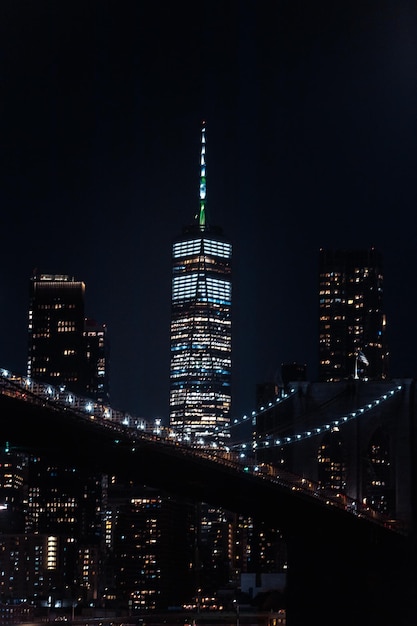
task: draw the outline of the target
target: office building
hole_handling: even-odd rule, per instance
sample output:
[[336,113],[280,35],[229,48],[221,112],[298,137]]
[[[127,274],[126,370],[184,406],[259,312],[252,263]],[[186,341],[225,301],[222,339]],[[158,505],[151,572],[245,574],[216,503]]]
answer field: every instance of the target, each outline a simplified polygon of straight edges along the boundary
[[[32,276],[30,283],[27,375],[37,381],[67,388],[76,394],[104,402],[108,402],[108,359],[106,329],[94,320],[85,317],[85,283],[67,275],[55,274],[40,274]],[[43,457],[30,459],[28,477],[28,502],[26,514],[26,533],[45,534],[54,537],[63,554],[48,571],[54,572],[56,593],[63,595],[67,586],[86,602],[97,602],[99,590],[98,570],[103,548],[102,531],[106,477],[90,473],[73,467],[51,464]]]
[[95,319],[86,318],[84,328],[85,350],[85,392],[87,396],[105,404],[110,404],[109,381],[109,344],[107,336],[107,327],[103,324],[99,324]]
[[[232,341],[231,309],[232,301],[232,246],[220,227],[210,224],[207,214],[206,163],[206,141],[204,122],[201,133],[199,207],[194,223],[183,228],[181,235],[174,240],[172,251],[171,359],[170,376],[170,427],[180,437],[188,438],[197,445],[227,442],[230,436]],[[230,516],[226,511],[200,503],[196,508],[195,558],[193,563],[194,589],[196,596],[201,592],[212,592],[214,586],[227,584],[230,580],[231,565],[230,558]]]
[[25,518],[27,502],[27,486],[29,459],[28,455],[11,449],[6,445],[4,449],[0,450],[0,533],[24,532],[25,526]]
[[57,578],[54,583],[57,594],[65,594],[65,589],[68,585],[77,596],[87,602],[97,601],[99,584],[98,576],[101,553],[104,549],[102,528],[105,496],[105,479],[100,475],[72,467],[51,465],[48,460],[41,457],[32,457],[29,464],[28,497],[26,533],[50,535],[61,549],[63,554],[48,568]]
[[319,253],[319,382],[335,382],[350,378],[374,380],[385,380],[388,376],[388,353],[386,345],[386,318],[383,306],[383,280],[382,255],[373,248],[369,250],[329,250],[321,249]]
[[114,515],[115,525],[113,532],[113,569],[119,606],[128,607],[130,612],[162,610],[188,602],[194,592],[192,563],[194,555],[194,508],[184,501],[146,487],[130,491],[130,498],[121,500]]
[[232,245],[223,235],[222,229],[209,224],[206,212],[206,151],[205,128],[203,123],[201,139],[200,182],[200,207],[194,223],[184,228],[181,236],[174,241],[172,251],[172,302],[171,335],[170,400],[170,425],[178,434],[197,440],[214,438],[217,442],[227,439],[231,405],[231,367],[232,333],[231,325],[232,281],[231,269]]
[[64,386],[79,395],[86,396],[105,403],[109,402],[109,356],[107,330],[105,326],[92,319],[85,317],[85,283],[67,275],[49,274],[33,275],[30,281],[27,375],[39,382],[46,382],[56,386]]
[[31,277],[30,284],[28,361],[27,370],[27,375],[41,382],[46,382],[56,385],[64,385],[76,393],[83,394],[85,390],[83,375],[85,359],[84,352],[84,314],[85,284],[65,275],[52,275],[42,274]]

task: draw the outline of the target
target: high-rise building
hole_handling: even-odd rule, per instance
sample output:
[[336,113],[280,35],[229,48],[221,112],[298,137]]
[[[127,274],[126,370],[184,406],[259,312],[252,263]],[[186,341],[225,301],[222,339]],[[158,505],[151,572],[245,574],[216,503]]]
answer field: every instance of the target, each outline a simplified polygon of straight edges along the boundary
[[23,532],[25,528],[25,518],[27,498],[28,467],[29,463],[28,455],[14,450],[10,450],[6,444],[5,448],[0,450],[0,534],[6,532]]
[[30,283],[27,375],[40,382],[46,382],[56,386],[63,385],[75,393],[86,396],[105,403],[109,401],[109,367],[107,329],[94,320],[85,317],[85,283],[67,275],[47,274],[32,275]]
[[[37,381],[65,387],[76,394],[104,402],[108,402],[108,359],[105,327],[85,317],[85,283],[67,275],[39,274],[32,277],[30,282],[28,359],[27,375]],[[29,465],[28,498],[26,532],[50,535],[62,549],[64,555],[48,568],[54,578],[56,593],[62,594],[67,587],[86,602],[97,602],[99,591],[98,573],[102,547],[102,528],[106,478],[76,468],[50,464],[45,457],[31,458]]]
[[130,498],[118,506],[113,537],[113,557],[114,579],[116,583],[116,594],[121,605],[128,607],[131,612],[159,610],[165,610],[170,606],[176,606],[189,602],[194,590],[192,562],[194,554],[193,530],[194,510],[187,502],[152,489],[144,487],[130,492]]
[[[201,134],[199,207],[194,223],[183,228],[182,234],[174,240],[172,251],[171,363],[170,374],[170,426],[177,435],[188,438],[198,445],[226,442],[230,436],[232,337],[231,310],[232,300],[232,246],[220,227],[209,224],[206,209],[206,147],[205,124],[203,123]],[[231,570],[230,539],[230,516],[226,511],[200,503],[196,510],[196,556],[194,564],[196,598],[202,592],[213,592],[213,584],[226,586],[230,581]]]
[[381,253],[373,248],[369,250],[329,250],[321,249],[319,256],[319,382],[334,382],[349,378],[365,378],[371,380],[382,380],[388,377],[388,354],[386,344],[386,318],[383,307],[383,277]]
[[84,317],[85,284],[66,275],[39,274],[32,277],[30,281],[28,362],[27,369],[27,375],[37,380],[50,383],[54,385],[65,385],[74,392],[81,394],[85,392],[85,388],[82,374],[84,370],[85,357],[84,352]]
[[231,403],[231,360],[232,344],[231,321],[232,290],[231,273],[232,244],[223,236],[222,228],[208,224],[206,212],[206,151],[205,128],[203,123],[201,138],[200,181],[200,207],[194,223],[184,228],[181,236],[174,241],[172,251],[172,301],[171,334],[170,401],[170,426],[180,435],[198,439],[211,437],[218,441],[228,438]]
[[31,533],[48,534],[56,538],[57,545],[63,546],[64,554],[50,570],[55,570],[57,592],[62,593],[66,585],[71,584],[81,598],[87,603],[98,599],[98,573],[102,543],[102,527],[104,491],[103,477],[83,469],[52,465],[41,457],[31,459],[29,472],[27,530]]
[[85,349],[85,375],[86,395],[100,402],[107,404],[110,400],[109,393],[109,348],[107,336],[107,328],[105,324],[100,324],[95,320],[86,317],[84,329]]

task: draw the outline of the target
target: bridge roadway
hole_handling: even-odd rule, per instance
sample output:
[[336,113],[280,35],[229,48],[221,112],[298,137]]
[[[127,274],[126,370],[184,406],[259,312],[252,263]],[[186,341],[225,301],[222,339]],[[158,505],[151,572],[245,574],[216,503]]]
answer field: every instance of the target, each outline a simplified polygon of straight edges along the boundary
[[414,532],[403,533],[374,519],[352,513],[330,501],[298,487],[289,480],[254,471],[246,471],[240,463],[229,456],[220,457],[211,451],[195,449],[108,421],[81,414],[70,407],[64,407],[9,386],[3,386],[0,391],[0,444],[41,455],[55,463],[63,463],[129,479],[137,484],[153,486],[170,493],[256,517],[280,529],[287,543],[288,557],[287,590],[287,626],[308,626],[312,614],[319,616],[321,626],[414,626],[416,611],[415,592],[416,588]]

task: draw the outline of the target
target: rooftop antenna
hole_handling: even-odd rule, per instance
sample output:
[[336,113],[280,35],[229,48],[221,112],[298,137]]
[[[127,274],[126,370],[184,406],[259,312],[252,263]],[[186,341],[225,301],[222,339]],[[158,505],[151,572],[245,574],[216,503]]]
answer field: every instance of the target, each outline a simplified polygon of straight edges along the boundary
[[205,121],[202,122],[201,142],[200,165],[200,190],[199,194],[200,200],[200,206],[198,218],[199,220],[199,227],[201,231],[205,230],[206,226],[206,173],[205,150]]

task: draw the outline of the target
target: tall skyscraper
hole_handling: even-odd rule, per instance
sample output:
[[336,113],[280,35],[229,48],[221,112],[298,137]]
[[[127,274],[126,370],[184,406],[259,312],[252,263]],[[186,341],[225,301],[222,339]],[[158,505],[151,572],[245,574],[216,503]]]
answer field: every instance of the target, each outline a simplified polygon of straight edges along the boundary
[[40,274],[32,277],[30,283],[29,322],[28,360],[27,375],[37,380],[50,383],[54,385],[65,385],[75,392],[81,393],[85,391],[82,379],[82,373],[84,369],[84,339],[83,341],[85,284],[65,275]]
[[[170,379],[170,427],[180,436],[189,438],[198,445],[226,442],[230,436],[232,341],[231,309],[232,303],[232,245],[224,235],[222,229],[209,223],[206,210],[206,147],[205,126],[203,122],[201,137],[199,209],[194,223],[184,228],[181,235],[173,241],[172,256],[171,360]],[[230,518],[227,512],[201,503],[196,509],[196,552],[194,564],[196,595],[213,590],[214,580],[219,587],[230,583],[231,564],[230,545],[227,540],[230,536]]]
[[[48,567],[57,594],[63,594],[67,587],[86,602],[97,602],[99,590],[98,572],[103,547],[102,532],[103,512],[105,503],[106,477],[73,467],[51,465],[47,459],[32,457],[29,464],[28,499],[26,529],[29,533],[50,535],[56,543],[56,551],[62,550],[64,556]],[[27,375],[37,381],[48,383],[55,386],[64,386],[76,394],[104,402],[108,402],[108,361],[105,327],[85,317],[85,283],[66,275],[40,274],[32,276],[30,284]]]
[[85,283],[67,275],[39,274],[31,277],[30,283],[28,355],[27,374],[35,380],[56,385],[63,385],[75,393],[107,403],[109,398],[108,357],[108,345],[106,327],[85,317]]
[[165,610],[170,606],[176,606],[189,602],[194,592],[192,562],[195,550],[193,536],[194,512],[192,506],[184,501],[148,487],[129,489],[129,498],[124,497],[117,508],[113,533],[112,560],[117,597],[121,605],[128,606],[131,612],[159,610]]
[[383,307],[383,282],[382,259],[380,252],[372,248],[368,251],[360,250],[320,250],[319,255],[319,381],[324,382],[334,382],[349,378],[366,378],[372,380],[382,380],[388,377],[388,354],[386,344],[386,318]]
[[206,151],[205,126],[203,122],[201,138],[200,181],[200,208],[193,224],[184,228],[182,234],[173,242],[171,341],[170,394],[170,426],[179,434],[193,438],[213,438],[218,441],[228,438],[231,403],[231,362],[232,342],[231,325],[232,281],[231,269],[232,245],[223,235],[222,228],[209,225],[206,212]]
[[109,348],[107,336],[107,328],[105,324],[100,324],[95,320],[86,317],[84,326],[85,364],[85,379],[86,395],[102,403],[109,403]]

